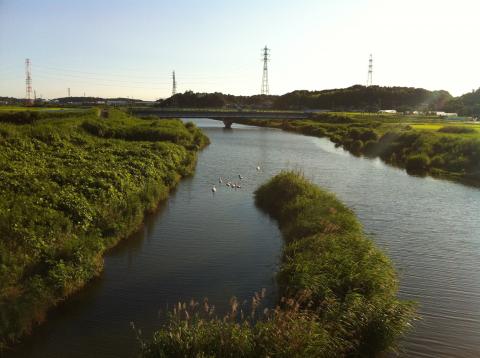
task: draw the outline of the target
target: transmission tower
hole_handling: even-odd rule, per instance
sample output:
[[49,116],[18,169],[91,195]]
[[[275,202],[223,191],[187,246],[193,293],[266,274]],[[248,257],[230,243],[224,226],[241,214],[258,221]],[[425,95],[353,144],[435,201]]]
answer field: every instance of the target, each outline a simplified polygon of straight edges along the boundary
[[67,91],[68,97],[72,97],[71,96],[70,88],[67,88]]
[[266,46],[262,49],[263,61],[263,74],[262,79],[261,94],[264,95],[268,95],[269,93],[268,72],[268,63],[270,56],[270,49]]
[[367,87],[372,86],[373,82],[373,58],[372,54],[370,54],[369,61],[369,67],[367,81]]
[[31,63],[30,59],[27,58],[25,61],[25,65],[26,83],[26,103],[27,105],[31,105],[33,104],[32,97],[32,87],[31,68]]
[[177,90],[177,86],[175,74],[175,71],[173,71],[172,74],[172,96],[174,96],[176,94]]

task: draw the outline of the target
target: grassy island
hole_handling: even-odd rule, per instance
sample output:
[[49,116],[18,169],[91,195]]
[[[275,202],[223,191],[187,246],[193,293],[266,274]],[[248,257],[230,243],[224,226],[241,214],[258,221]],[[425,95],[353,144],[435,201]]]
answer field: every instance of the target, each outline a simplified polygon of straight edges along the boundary
[[180,120],[143,120],[129,116],[121,111],[111,110],[108,118],[99,118],[96,109],[74,112],[38,112],[2,111],[0,118],[0,349],[29,332],[34,324],[43,320],[47,310],[80,288],[89,280],[101,272],[103,263],[102,254],[109,248],[138,229],[146,212],[153,211],[182,177],[192,172],[196,161],[196,152],[208,143],[208,138],[192,123],[183,124]]
[[453,180],[480,187],[480,123],[470,123],[458,121],[449,121],[436,117],[370,114],[366,113],[323,113],[314,115],[309,120],[292,120],[288,121],[276,120],[247,120],[240,123],[260,126],[278,128],[288,131],[319,137],[325,137],[355,155],[364,155],[368,157],[378,157],[387,163],[407,170],[410,174],[421,175],[426,175]]
[[151,340],[142,342],[143,357],[340,357],[344,356],[371,357],[385,351],[395,349],[397,340],[409,327],[414,315],[413,303],[401,301],[397,298],[397,275],[389,259],[364,235],[360,224],[352,211],[336,199],[333,195],[322,190],[296,172],[282,172],[258,189],[255,194],[256,204],[278,222],[284,237],[285,245],[278,278],[281,296],[277,307],[257,315],[255,309],[262,295],[257,293],[252,300],[252,312],[246,314],[235,298],[231,299],[231,311],[223,318],[214,317],[207,303],[178,304],[166,325],[154,334]]

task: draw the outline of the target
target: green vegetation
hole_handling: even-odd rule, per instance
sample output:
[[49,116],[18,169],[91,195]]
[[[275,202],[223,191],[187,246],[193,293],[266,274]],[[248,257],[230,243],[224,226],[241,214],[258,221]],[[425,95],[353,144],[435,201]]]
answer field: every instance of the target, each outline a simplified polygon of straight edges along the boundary
[[56,119],[91,115],[97,111],[93,110],[79,109],[43,108],[21,107],[0,107],[0,123],[25,124],[34,122],[43,119]]
[[295,91],[284,95],[277,98],[273,106],[278,109],[302,109],[306,108],[338,110],[360,110],[374,112],[383,109],[395,109],[399,111],[418,110],[426,111],[431,110],[440,110],[453,98],[447,91],[429,91],[421,88],[399,87],[389,87],[371,86],[367,87],[359,85],[356,85],[348,88],[338,89],[332,89],[320,91]]
[[445,104],[444,109],[445,111],[458,113],[461,115],[469,116],[480,117],[480,89],[465,94],[459,97],[454,98],[450,101]]
[[261,315],[255,313],[262,295],[256,294],[252,301],[252,309],[250,314],[245,315],[236,299],[232,299],[230,312],[223,318],[214,317],[208,305],[193,302],[189,305],[178,304],[165,327],[155,333],[151,341],[141,340],[143,357],[333,357],[346,356],[371,357],[381,352],[394,349],[396,340],[408,329],[414,316],[414,304],[397,300],[397,277],[390,261],[362,232],[361,226],[353,213],[332,195],[315,186],[298,173],[282,172],[257,190],[255,196],[257,205],[278,221],[286,243],[278,277],[282,298],[276,308]]
[[439,129],[438,130],[438,131],[443,133],[462,134],[468,134],[477,133],[476,129],[469,126],[446,126]]
[[331,141],[356,155],[363,155],[371,157],[379,157],[386,163],[407,169],[409,173],[422,175],[429,174],[433,176],[450,179],[473,185],[480,185],[480,125],[469,123],[458,123],[452,124],[445,121],[431,120],[427,117],[401,117],[397,116],[339,113],[327,113],[318,115],[310,120],[293,120],[289,121],[275,120],[266,121],[260,120],[247,120],[241,122],[247,124],[280,128],[284,130],[320,137],[328,137]]
[[0,348],[16,340],[31,329],[34,323],[43,321],[47,309],[77,290],[102,270],[102,253],[133,232],[141,225],[145,212],[154,210],[160,200],[165,199],[180,178],[192,172],[196,159],[196,151],[208,143],[208,139],[191,122],[185,125],[179,120],[143,120],[131,117],[122,112],[111,110],[109,119],[99,119],[94,111],[67,116],[50,114],[36,118],[33,122],[0,123],[0,259]]
[[216,92],[214,93],[195,93],[191,91],[187,91],[183,93],[178,93],[164,100],[159,100],[158,105],[160,107],[198,108],[222,108],[226,107],[235,108],[245,107],[262,108],[270,108],[274,100],[277,96],[264,95],[242,96],[235,96]]
[[323,109],[341,111],[349,110],[375,112],[382,109],[394,109],[401,112],[417,110],[422,111],[439,111],[452,108],[451,103],[455,103],[455,108],[462,106],[455,101],[464,97],[454,98],[446,91],[430,91],[421,88],[368,86],[355,85],[347,88],[331,89],[319,91],[312,91],[298,90],[279,96],[268,95],[236,96],[220,93],[195,93],[191,91],[177,94],[164,100],[159,100],[158,106],[165,107],[196,108],[257,108],[283,110]]

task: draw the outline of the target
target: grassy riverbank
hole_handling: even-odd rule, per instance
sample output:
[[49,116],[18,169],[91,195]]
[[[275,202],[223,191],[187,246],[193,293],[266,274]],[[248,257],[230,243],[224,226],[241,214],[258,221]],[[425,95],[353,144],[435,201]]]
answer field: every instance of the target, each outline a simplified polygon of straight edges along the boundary
[[284,237],[285,245],[278,280],[282,297],[276,308],[259,314],[257,310],[263,294],[256,294],[252,300],[249,312],[235,299],[230,300],[231,310],[225,317],[219,318],[214,316],[207,302],[201,305],[193,302],[189,305],[178,305],[165,327],[156,332],[151,340],[142,342],[143,357],[328,357],[351,356],[372,357],[380,352],[393,349],[398,338],[407,330],[414,315],[413,304],[397,300],[397,276],[389,259],[363,234],[361,226],[354,214],[333,196],[314,185],[296,172],[282,172],[257,190],[255,196],[257,205],[277,220]]
[[48,309],[80,288],[102,270],[104,251],[139,228],[146,211],[153,211],[161,200],[165,199],[181,177],[190,174],[194,168],[197,151],[208,143],[208,139],[192,123],[184,125],[180,120],[143,120],[131,117],[122,112],[111,110],[109,119],[99,119],[93,110],[77,114],[67,113],[34,115],[13,113],[9,118],[7,114],[0,116],[0,240],[0,349],[31,330],[32,325],[43,320]]
[[379,157],[384,161],[389,164],[406,169],[409,173],[419,175],[430,175],[462,182],[473,185],[480,185],[480,124],[476,124],[460,122],[447,122],[443,120],[435,120],[431,118],[406,117],[383,115],[327,113],[318,115],[310,120],[293,120],[286,122],[279,120],[250,120],[241,122],[252,125],[279,128],[289,131],[320,137],[327,137],[338,146],[341,146],[355,155],[364,155],[370,157]]

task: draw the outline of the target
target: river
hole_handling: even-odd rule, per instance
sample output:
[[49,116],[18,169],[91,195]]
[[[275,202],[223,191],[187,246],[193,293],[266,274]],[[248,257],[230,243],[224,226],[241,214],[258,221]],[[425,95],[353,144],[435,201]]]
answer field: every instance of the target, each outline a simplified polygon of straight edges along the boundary
[[[38,328],[8,355],[12,357],[133,357],[138,345],[129,323],[133,321],[146,337],[164,320],[166,310],[178,301],[208,298],[221,312],[229,298],[249,299],[255,291],[265,288],[268,294],[266,304],[273,304],[276,298],[275,273],[281,256],[282,239],[276,224],[256,208],[253,202],[253,190],[281,169],[298,169],[316,183],[332,191],[358,214],[366,232],[393,260],[401,280],[400,297],[418,301],[421,320],[415,322],[413,330],[402,342],[402,357],[476,357],[480,356],[480,207],[480,190],[447,181],[409,176],[402,170],[385,165],[379,160],[354,157],[325,139],[302,136],[274,129],[243,126],[235,124],[233,130],[225,130],[222,123],[206,119],[195,119],[211,140],[211,145],[200,153],[196,172],[193,177],[182,180],[177,189],[155,214],[146,218],[144,228],[106,254],[104,274],[51,312],[46,323]],[[242,188],[235,190],[218,183],[219,176],[241,183]],[[215,183],[217,191],[214,195],[210,189]]]

